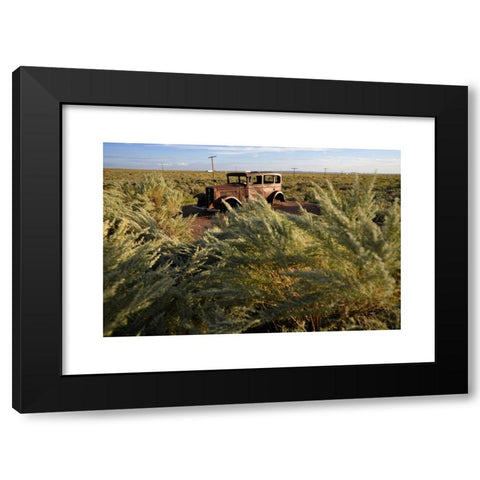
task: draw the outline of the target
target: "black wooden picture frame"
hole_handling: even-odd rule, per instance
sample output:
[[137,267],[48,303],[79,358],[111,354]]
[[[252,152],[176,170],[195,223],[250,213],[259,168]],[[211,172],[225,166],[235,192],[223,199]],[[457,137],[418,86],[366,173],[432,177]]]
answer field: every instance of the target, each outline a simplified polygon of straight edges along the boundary
[[[467,86],[453,86],[183,74],[21,67],[13,73],[13,407],[20,412],[37,412],[288,401],[468,393],[467,323]],[[435,121],[435,362],[335,366],[80,375],[62,375],[62,105],[75,105],[185,108],[196,109],[422,117],[433,117]]]

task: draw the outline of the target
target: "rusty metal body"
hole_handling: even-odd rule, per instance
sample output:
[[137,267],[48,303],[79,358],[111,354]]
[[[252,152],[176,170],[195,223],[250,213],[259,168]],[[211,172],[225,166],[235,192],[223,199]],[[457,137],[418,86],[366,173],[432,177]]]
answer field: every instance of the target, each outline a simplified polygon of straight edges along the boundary
[[251,198],[260,197],[264,198],[270,203],[277,201],[286,201],[282,190],[282,174],[274,172],[233,172],[227,173],[227,184],[214,185],[206,187],[206,194],[199,194],[195,196],[198,200],[197,207],[206,210],[216,210],[225,211],[228,207],[224,204],[227,204],[234,208],[238,207]]

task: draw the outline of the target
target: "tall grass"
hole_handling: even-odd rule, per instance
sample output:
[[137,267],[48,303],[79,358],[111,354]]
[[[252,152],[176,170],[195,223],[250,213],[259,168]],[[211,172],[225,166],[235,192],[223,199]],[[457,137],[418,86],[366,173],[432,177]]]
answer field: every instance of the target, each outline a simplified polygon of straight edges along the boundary
[[153,268],[165,249],[178,247],[192,239],[191,226],[193,218],[188,219],[181,216],[182,193],[176,190],[160,176],[149,176],[138,182],[125,182],[110,184],[104,191],[104,227],[103,231],[104,273],[104,335],[112,335],[116,330],[126,327],[126,331],[139,333],[141,329],[134,321],[140,322],[147,308],[153,303],[159,292],[164,291],[169,281],[168,276],[162,276],[158,268]]
[[147,179],[139,183],[117,185],[105,191],[104,266],[104,335],[145,335],[338,330],[400,328],[400,209],[397,201],[387,202],[376,199],[374,178],[367,183],[356,178],[348,190],[338,191],[327,181],[324,186],[311,184],[310,196],[321,207],[322,216],[302,211],[298,217],[274,210],[262,199],[250,202],[243,207],[217,217],[216,225],[194,242],[189,237],[189,221],[177,215],[183,198],[166,180]]
[[[211,173],[204,171],[187,171],[169,170],[161,171],[117,169],[104,169],[104,180],[107,185],[123,182],[141,182],[147,176],[151,177],[162,176],[176,190],[184,194],[183,205],[194,203],[193,195],[204,192],[207,185],[226,183],[226,172],[216,172],[214,181]],[[304,201],[313,201],[312,182],[322,187],[326,186],[327,179],[340,192],[349,190],[355,181],[357,175],[334,173],[306,173],[298,172],[294,174],[283,172],[282,177],[282,189],[286,196],[287,200]],[[390,202],[396,197],[400,197],[400,175],[378,174],[376,178],[374,189],[377,199],[384,199]],[[358,177],[362,182],[367,181],[373,176],[368,174],[359,174]]]

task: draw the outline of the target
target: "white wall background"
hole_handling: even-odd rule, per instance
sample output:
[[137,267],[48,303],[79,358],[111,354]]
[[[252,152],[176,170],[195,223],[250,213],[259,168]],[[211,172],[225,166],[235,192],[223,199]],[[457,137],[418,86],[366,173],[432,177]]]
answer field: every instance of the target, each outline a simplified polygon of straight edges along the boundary
[[58,479],[135,478],[303,478],[411,479],[422,478],[479,478],[478,435],[480,428],[478,348],[479,342],[478,301],[470,299],[470,396],[324,402],[33,415],[20,415],[11,409],[11,270],[10,266],[11,182],[11,73],[18,65],[27,65],[182,72],[429,83],[461,84],[470,86],[470,260],[471,298],[478,291],[479,257],[472,247],[479,240],[478,225],[479,196],[473,186],[479,184],[480,169],[476,164],[480,75],[478,67],[479,33],[475,2],[364,1],[223,1],[92,1],[72,2],[19,0],[2,5],[0,36],[0,102],[2,181],[0,192],[2,219],[0,287],[4,329],[0,339],[1,394],[0,399],[0,477],[9,479],[38,478]]

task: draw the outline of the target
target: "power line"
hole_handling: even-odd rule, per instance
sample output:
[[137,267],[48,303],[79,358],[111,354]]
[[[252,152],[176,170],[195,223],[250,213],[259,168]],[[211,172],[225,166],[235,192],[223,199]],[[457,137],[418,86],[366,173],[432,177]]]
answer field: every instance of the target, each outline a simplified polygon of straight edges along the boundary
[[295,171],[299,168],[295,167],[290,168],[293,170],[293,175],[295,175]]

